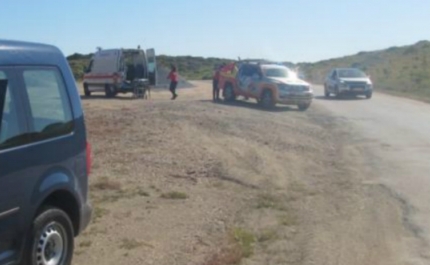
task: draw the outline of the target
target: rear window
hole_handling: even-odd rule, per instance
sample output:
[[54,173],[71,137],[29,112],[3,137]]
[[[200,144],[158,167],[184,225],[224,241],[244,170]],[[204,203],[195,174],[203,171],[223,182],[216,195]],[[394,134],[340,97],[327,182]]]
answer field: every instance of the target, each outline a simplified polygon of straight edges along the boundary
[[23,70],[23,77],[28,97],[31,112],[33,129],[33,135],[39,140],[57,136],[69,133],[72,131],[72,122],[73,118],[69,100],[65,86],[59,72],[55,69],[37,69],[33,70]]

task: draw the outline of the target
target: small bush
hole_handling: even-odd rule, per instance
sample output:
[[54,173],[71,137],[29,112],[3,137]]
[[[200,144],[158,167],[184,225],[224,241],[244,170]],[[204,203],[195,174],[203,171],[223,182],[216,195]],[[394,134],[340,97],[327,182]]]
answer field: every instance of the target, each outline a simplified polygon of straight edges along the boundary
[[188,197],[189,196],[185,193],[183,192],[171,191],[173,192],[163,193],[161,196],[161,198],[168,199],[180,200],[181,199],[187,199]]

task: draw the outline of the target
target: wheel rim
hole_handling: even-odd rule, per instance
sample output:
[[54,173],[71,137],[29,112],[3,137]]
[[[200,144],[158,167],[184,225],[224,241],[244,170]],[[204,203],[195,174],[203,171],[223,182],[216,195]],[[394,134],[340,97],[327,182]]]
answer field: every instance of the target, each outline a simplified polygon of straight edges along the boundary
[[41,234],[39,238],[36,238],[37,242],[36,250],[36,265],[60,265],[67,253],[67,236],[65,230],[62,225],[56,222],[52,222],[44,227]]

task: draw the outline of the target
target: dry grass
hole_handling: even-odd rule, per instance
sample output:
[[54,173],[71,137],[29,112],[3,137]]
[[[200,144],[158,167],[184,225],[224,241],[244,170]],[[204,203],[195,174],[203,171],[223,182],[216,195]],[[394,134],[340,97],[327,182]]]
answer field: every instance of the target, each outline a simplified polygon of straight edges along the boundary
[[173,192],[163,193],[161,196],[161,198],[168,199],[179,200],[183,200],[188,198],[188,195],[186,193],[182,192],[172,191]]
[[105,191],[106,190],[117,191],[121,190],[121,183],[117,181],[112,180],[106,177],[102,177],[95,183],[92,186],[93,189]]
[[78,245],[81,247],[90,247],[92,245],[92,241],[90,240],[85,240],[87,241],[83,241]]
[[150,244],[143,242],[135,240],[136,239],[123,238],[121,242],[120,247],[122,249],[131,250],[144,246],[152,248],[154,248],[154,246]]

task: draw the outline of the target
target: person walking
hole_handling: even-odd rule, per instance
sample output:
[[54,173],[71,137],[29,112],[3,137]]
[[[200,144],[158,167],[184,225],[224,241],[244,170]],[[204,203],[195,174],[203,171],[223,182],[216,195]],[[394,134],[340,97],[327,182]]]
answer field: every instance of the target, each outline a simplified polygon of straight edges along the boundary
[[167,77],[170,81],[170,87],[169,89],[172,94],[172,98],[170,99],[174,100],[176,99],[178,95],[176,94],[176,90],[178,82],[178,75],[176,67],[173,65],[171,65],[171,70],[168,76]]
[[220,71],[222,67],[223,66],[219,66],[215,69],[213,77],[213,101],[219,101],[219,85],[218,87],[220,75]]

